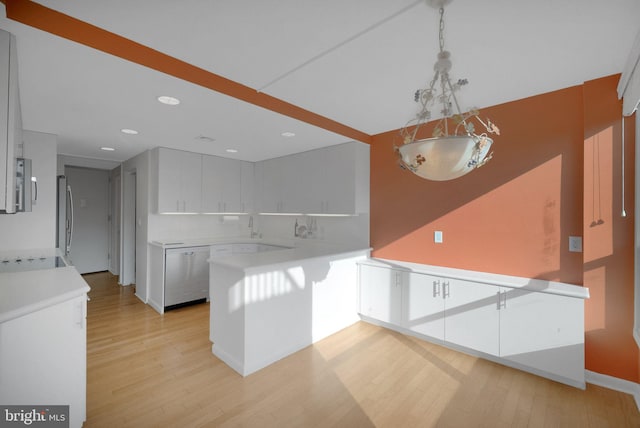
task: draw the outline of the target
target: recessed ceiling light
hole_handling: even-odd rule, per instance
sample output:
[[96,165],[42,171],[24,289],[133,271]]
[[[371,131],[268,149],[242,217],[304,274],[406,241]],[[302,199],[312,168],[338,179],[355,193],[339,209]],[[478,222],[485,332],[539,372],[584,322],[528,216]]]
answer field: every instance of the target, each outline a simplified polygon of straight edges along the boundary
[[122,131],[121,132],[125,134],[133,135],[137,135],[138,133],[138,131],[133,129],[124,128],[120,130]]
[[101,147],[100,149],[104,151],[114,151],[115,149],[111,147]]
[[206,142],[211,143],[209,142],[214,142],[215,140],[214,138],[203,135],[198,135],[200,136],[195,137],[195,139],[202,142]]
[[228,153],[237,153],[238,151],[237,149],[227,148],[229,149],[224,150]]
[[159,102],[160,102],[167,105],[172,105],[172,106],[180,104],[180,100],[176,98],[169,96],[160,96],[157,98]]
[[295,133],[291,132],[283,132],[281,135],[285,137],[294,137],[295,135]]

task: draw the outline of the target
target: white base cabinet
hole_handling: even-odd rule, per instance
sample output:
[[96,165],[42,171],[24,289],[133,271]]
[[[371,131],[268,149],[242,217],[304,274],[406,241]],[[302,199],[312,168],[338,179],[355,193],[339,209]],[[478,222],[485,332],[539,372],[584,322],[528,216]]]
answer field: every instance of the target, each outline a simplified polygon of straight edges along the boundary
[[73,428],[81,427],[86,418],[86,295],[82,295],[0,324],[0,402],[4,405],[69,405],[69,426]]
[[499,362],[574,386],[584,388],[584,297],[579,297],[581,287],[564,285],[576,295],[561,295],[557,282],[553,293],[541,291],[544,287],[510,287],[498,279],[493,284],[484,279],[472,282],[473,272],[465,272],[459,277],[428,274],[428,266],[422,273],[397,265],[388,265],[365,262],[359,268],[360,313],[366,319],[378,321],[385,326]]
[[401,298],[402,276],[402,272],[391,269],[369,266],[366,269],[360,268],[360,284],[367,284],[366,292],[360,292],[360,313],[364,315],[387,323],[396,324],[401,324],[402,305]]
[[581,299],[557,295],[513,289],[502,289],[502,306],[500,312],[500,357],[522,366],[533,367],[544,372],[573,379],[584,379],[584,306]]

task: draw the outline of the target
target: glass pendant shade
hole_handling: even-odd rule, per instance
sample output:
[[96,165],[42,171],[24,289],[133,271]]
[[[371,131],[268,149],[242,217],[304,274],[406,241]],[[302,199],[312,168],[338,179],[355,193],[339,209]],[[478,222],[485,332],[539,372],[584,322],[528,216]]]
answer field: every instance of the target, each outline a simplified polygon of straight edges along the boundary
[[429,138],[402,145],[398,150],[403,164],[416,175],[429,180],[440,181],[450,180],[463,176],[485,162],[493,141],[485,136],[480,148],[477,139],[472,136],[446,136],[448,137]]

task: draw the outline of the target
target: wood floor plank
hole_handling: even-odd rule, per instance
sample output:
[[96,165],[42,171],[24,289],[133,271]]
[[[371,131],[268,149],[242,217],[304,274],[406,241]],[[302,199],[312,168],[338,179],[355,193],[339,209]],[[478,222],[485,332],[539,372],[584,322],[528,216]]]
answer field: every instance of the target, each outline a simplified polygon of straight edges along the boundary
[[91,288],[87,324],[87,427],[453,427],[617,427],[640,427],[640,415],[632,396],[592,385],[584,391],[362,322],[358,323],[247,377],[240,376],[212,354],[209,339],[209,305],[205,304],[184,308],[161,315],[138,300],[132,287],[121,287],[110,273],[84,275]]

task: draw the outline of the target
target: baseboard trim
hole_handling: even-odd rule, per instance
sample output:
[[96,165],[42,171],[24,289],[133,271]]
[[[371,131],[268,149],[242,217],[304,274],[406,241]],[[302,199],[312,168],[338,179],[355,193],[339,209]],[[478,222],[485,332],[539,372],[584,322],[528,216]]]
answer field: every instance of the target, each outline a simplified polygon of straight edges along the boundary
[[614,390],[632,395],[634,398],[638,409],[640,412],[640,384],[614,377],[587,370],[585,370],[585,376],[587,383],[588,383]]

